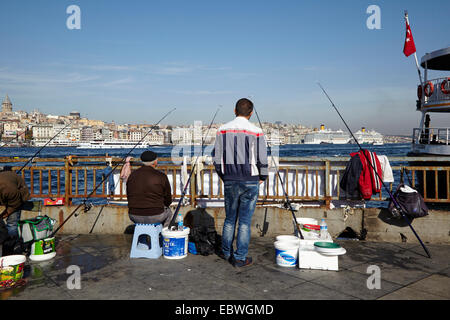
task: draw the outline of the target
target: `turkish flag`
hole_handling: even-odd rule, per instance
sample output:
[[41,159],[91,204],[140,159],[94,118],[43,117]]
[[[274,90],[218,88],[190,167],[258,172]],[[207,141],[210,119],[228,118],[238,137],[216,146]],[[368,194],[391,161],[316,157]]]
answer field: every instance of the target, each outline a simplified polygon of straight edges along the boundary
[[406,22],[406,35],[404,47],[403,52],[405,55],[407,57],[416,52],[416,49],[412,34],[411,29],[407,21]]

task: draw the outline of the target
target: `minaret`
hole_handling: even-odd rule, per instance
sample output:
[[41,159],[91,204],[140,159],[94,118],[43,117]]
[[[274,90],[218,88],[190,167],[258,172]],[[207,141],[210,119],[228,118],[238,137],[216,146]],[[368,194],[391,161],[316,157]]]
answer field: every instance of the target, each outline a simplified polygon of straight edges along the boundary
[[2,112],[5,113],[11,113],[12,111],[12,104],[8,96],[7,94],[3,102],[2,103]]

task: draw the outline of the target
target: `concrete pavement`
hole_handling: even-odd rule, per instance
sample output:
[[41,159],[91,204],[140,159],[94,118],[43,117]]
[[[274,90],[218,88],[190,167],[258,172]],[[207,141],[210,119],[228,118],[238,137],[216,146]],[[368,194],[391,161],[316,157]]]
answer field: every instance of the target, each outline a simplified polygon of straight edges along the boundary
[[[26,286],[0,291],[0,299],[119,299],[132,300],[149,299],[154,300],[165,299],[220,300],[261,299],[266,300],[340,299],[349,300],[362,299],[366,300],[383,299],[421,299],[444,300],[450,299],[450,245],[427,245],[434,259],[427,259],[420,244],[353,241],[336,241],[346,248],[347,253],[339,258],[339,271],[306,270],[295,268],[284,268],[276,265],[273,238],[265,237],[252,238],[249,254],[254,258],[254,265],[238,270],[215,255],[205,256],[189,255],[181,260],[168,260],[162,257],[156,260],[128,258],[132,235],[63,235],[58,237],[56,257],[49,261],[37,263],[28,260],[25,271]],[[369,276],[368,266],[378,266],[381,273],[381,288],[369,289],[367,285]],[[70,266],[79,266],[81,273],[81,289],[68,289],[67,282],[74,283],[66,269]]]

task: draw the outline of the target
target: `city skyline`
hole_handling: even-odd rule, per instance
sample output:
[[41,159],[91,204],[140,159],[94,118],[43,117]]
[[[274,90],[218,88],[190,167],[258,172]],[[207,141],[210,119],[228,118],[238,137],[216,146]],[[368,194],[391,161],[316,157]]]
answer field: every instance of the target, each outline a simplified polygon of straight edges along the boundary
[[[381,30],[369,30],[366,24],[368,3],[353,2],[339,3],[324,1],[320,3],[288,1],[281,6],[275,2],[242,2],[213,3],[202,1],[189,3],[178,1],[172,3],[139,1],[131,2],[48,1],[44,4],[24,1],[0,3],[0,35],[8,47],[0,52],[0,98],[8,94],[16,107],[29,111],[37,109],[46,114],[68,114],[75,109],[87,118],[119,123],[154,122],[170,108],[176,107],[177,111],[166,122],[180,125],[192,123],[197,120],[207,123],[218,105],[224,105],[216,120],[222,124],[232,119],[235,100],[250,96],[264,122],[297,123],[318,128],[322,123],[332,129],[345,129],[315,82],[321,81],[353,130],[363,127],[376,129],[384,134],[410,134],[419,123],[420,115],[415,109],[416,91],[418,80],[414,59],[405,57],[402,51],[405,35],[403,10],[408,9],[419,59],[425,53],[447,46],[445,31],[449,24],[446,18],[450,3],[443,1],[432,1],[429,10],[423,10],[420,1],[376,1],[381,11]],[[81,10],[81,30],[69,30],[66,26],[66,7],[77,4]],[[434,124],[444,126],[449,120],[440,118]],[[429,38],[429,21],[433,21],[433,36]]]

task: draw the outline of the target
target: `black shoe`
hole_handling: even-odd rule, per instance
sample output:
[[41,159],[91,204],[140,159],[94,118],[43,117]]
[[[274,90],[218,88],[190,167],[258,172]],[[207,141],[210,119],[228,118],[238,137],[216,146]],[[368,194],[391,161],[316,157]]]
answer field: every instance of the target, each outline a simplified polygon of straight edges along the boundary
[[234,258],[232,263],[234,267],[238,267],[238,268],[252,265],[253,264],[252,257],[248,257],[244,260],[235,260]]

